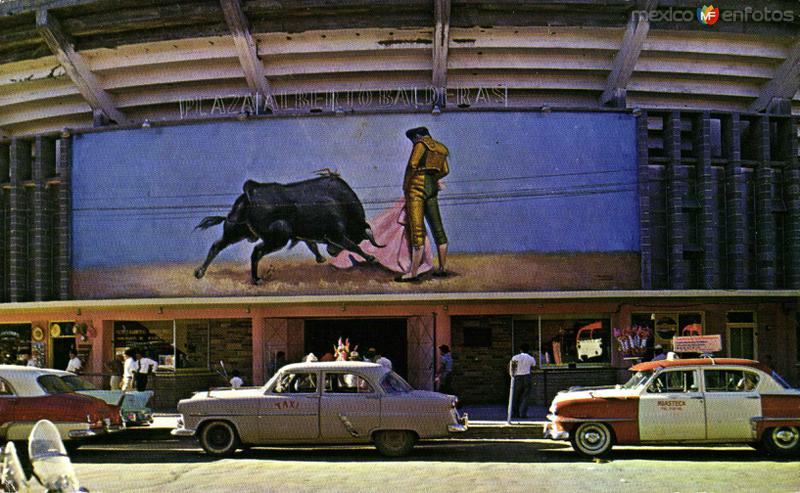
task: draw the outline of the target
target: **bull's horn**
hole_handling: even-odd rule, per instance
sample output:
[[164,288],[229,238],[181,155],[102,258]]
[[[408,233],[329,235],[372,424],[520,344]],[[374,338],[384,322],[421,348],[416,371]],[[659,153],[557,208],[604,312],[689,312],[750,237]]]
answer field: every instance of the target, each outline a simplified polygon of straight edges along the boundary
[[378,248],[382,248],[386,246],[387,245],[381,245],[377,243],[375,239],[372,230],[368,226],[365,230],[365,233],[370,243],[374,246]]

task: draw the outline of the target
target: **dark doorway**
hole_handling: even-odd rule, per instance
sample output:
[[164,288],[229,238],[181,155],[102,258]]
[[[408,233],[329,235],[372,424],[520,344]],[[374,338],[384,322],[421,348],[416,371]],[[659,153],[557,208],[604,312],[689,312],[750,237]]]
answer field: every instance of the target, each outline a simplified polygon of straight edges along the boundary
[[327,352],[332,352],[340,337],[344,339],[349,338],[352,350],[357,344],[357,351],[363,356],[370,347],[374,347],[384,356],[392,361],[393,369],[403,377],[407,377],[407,321],[403,318],[391,318],[387,319],[313,319],[305,320],[305,354],[312,352],[319,358]]
[[68,364],[70,358],[69,355],[69,351],[75,349],[75,336],[71,337],[60,337],[51,339],[52,347],[52,367],[56,369],[65,370]]

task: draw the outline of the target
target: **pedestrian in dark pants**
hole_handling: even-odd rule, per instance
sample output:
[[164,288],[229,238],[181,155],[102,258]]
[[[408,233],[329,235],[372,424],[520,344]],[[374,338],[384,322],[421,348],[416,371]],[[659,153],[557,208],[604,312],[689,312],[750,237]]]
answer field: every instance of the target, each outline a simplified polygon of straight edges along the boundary
[[453,395],[452,382],[453,361],[448,344],[439,346],[440,354],[440,363],[436,380],[438,383],[438,392]]
[[509,370],[510,376],[514,379],[511,418],[527,418],[528,402],[532,386],[532,370],[536,364],[535,358],[529,354],[530,347],[527,343],[520,345],[520,353],[514,356],[509,363]]
[[155,372],[157,365],[155,361],[137,351],[136,358],[138,364],[138,368],[135,374],[136,391],[145,391],[147,387],[149,375]]

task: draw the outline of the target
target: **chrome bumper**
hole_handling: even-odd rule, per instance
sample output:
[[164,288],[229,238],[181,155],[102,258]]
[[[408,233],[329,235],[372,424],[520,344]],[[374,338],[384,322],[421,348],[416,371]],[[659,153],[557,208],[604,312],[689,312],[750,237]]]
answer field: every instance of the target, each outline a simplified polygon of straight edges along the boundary
[[91,429],[78,429],[76,430],[72,430],[68,433],[70,438],[85,438],[98,436],[104,433]]
[[565,431],[558,430],[553,422],[549,422],[545,424],[543,436],[545,439],[562,440],[569,440],[569,432]]
[[469,426],[467,413],[465,413],[461,416],[458,416],[457,421],[459,422],[452,424],[448,425],[448,431],[452,433],[458,433],[467,431]]
[[195,430],[184,428],[178,428],[171,430],[170,434],[173,436],[194,436],[196,432]]
[[173,436],[177,436],[181,437],[186,436],[194,436],[197,430],[187,428],[185,427],[183,417],[180,417],[177,422],[177,427],[169,432]]

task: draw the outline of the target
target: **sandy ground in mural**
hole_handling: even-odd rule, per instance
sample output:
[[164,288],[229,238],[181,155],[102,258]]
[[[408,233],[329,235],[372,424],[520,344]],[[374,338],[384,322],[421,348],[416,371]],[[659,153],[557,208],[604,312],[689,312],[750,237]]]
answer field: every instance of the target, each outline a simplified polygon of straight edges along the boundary
[[584,254],[455,254],[448,256],[448,268],[453,274],[446,278],[435,278],[429,275],[414,283],[398,283],[393,281],[394,274],[377,266],[362,265],[344,271],[327,264],[316,264],[312,258],[265,257],[260,263],[260,276],[268,280],[256,287],[249,282],[249,262],[221,262],[212,264],[202,280],[192,277],[197,264],[174,264],[85,269],[74,273],[74,293],[76,298],[125,298],[148,297],[295,295],[383,294],[392,293],[441,292],[481,292],[636,289],[640,286],[640,263],[638,253],[592,253]]

